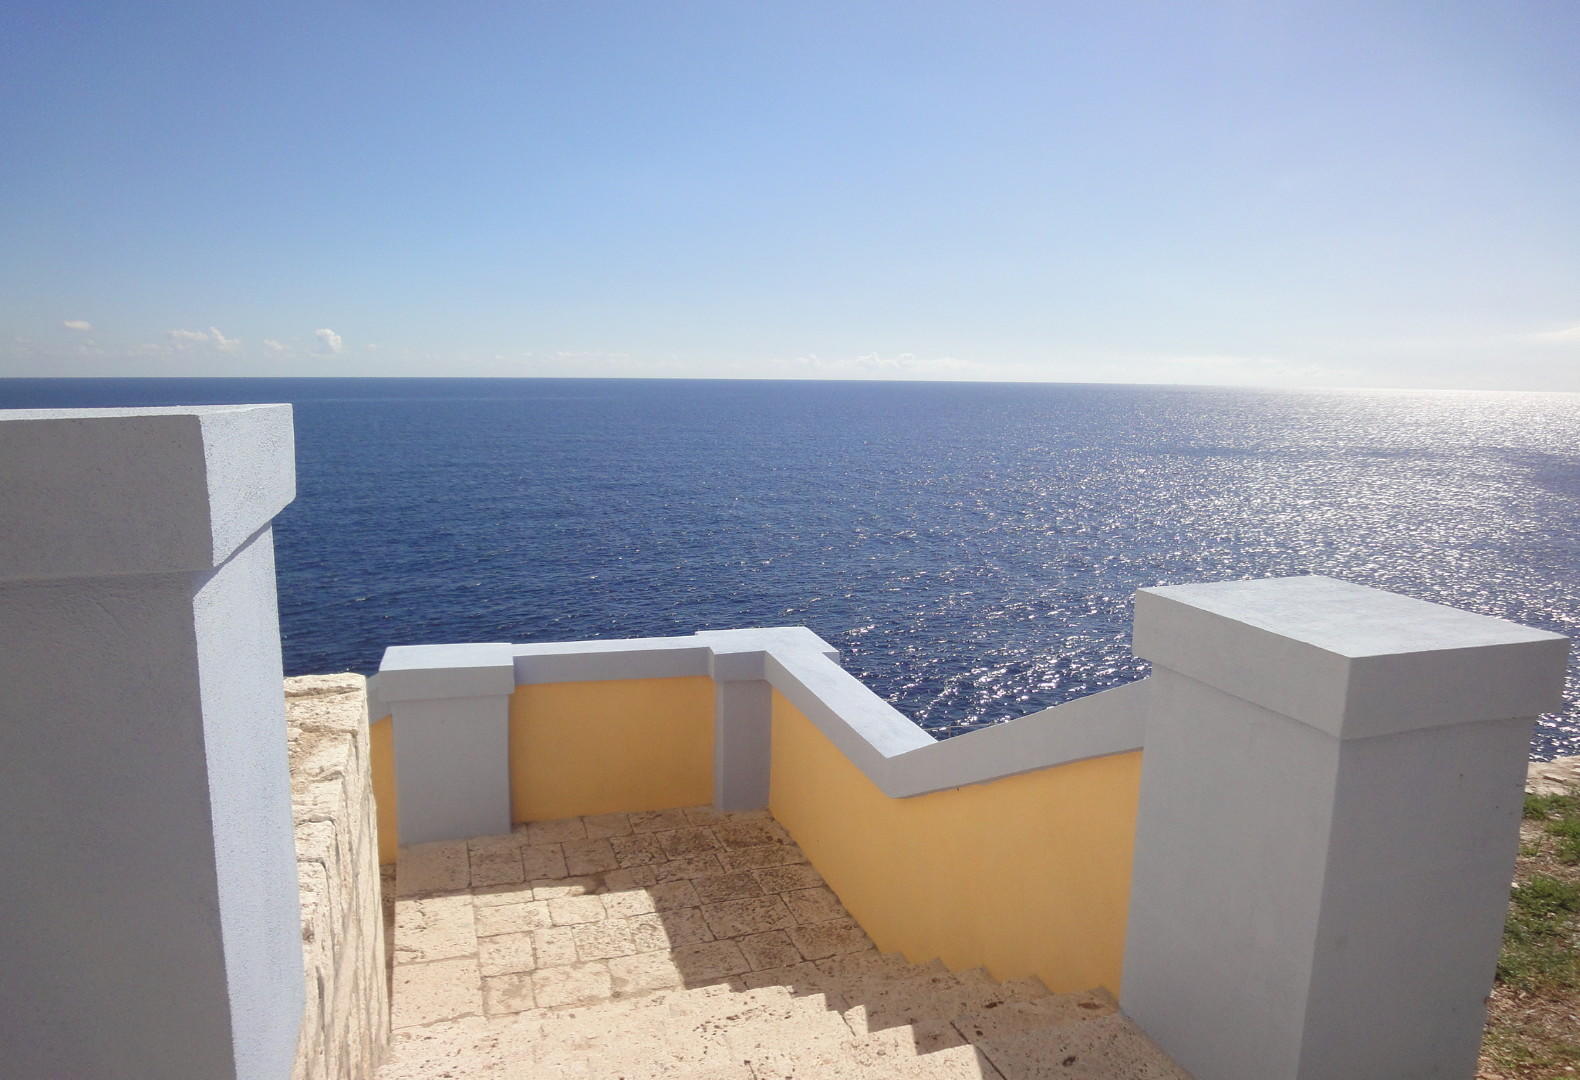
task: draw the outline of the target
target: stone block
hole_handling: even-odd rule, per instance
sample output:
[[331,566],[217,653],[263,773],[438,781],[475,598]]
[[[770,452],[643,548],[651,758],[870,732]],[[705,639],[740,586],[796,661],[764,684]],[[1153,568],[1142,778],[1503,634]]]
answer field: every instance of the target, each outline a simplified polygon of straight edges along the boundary
[[468,848],[465,840],[445,840],[407,846],[401,849],[397,858],[396,881],[396,893],[400,898],[433,892],[466,890],[470,884],[470,870]]
[[630,835],[633,831],[628,814],[623,813],[584,816],[583,821],[587,838],[592,839],[626,835]]
[[541,968],[565,966],[576,963],[578,958],[572,927],[553,927],[533,931],[534,951],[537,965]]
[[596,894],[576,896],[560,897],[548,900],[550,918],[554,926],[561,926],[599,922],[603,921],[606,915],[602,901]]
[[689,822],[682,808],[668,810],[645,812],[637,812],[629,815],[630,824],[635,833],[648,833],[673,830],[687,827]]
[[395,954],[397,963],[424,962],[474,954],[478,949],[471,897],[464,893],[397,900]]
[[535,957],[532,932],[527,931],[502,934],[478,939],[479,970],[484,977],[504,975],[530,971],[535,966]]
[[566,877],[568,872],[562,846],[559,842],[550,844],[529,844],[522,847],[519,856],[523,868],[524,880],[555,879]]
[[761,895],[764,891],[750,871],[736,871],[725,874],[694,878],[693,883],[701,903],[711,904],[753,896]]
[[694,986],[748,971],[750,967],[737,943],[730,941],[712,941],[676,947],[671,951],[675,965],[685,985]]
[[392,1026],[396,1028],[427,1024],[482,1013],[482,1004],[477,957],[463,957],[418,964],[397,964],[394,970],[392,991],[394,1006]]
[[582,818],[569,818],[551,821],[531,822],[525,824],[524,831],[527,845],[557,844],[569,840],[586,839],[586,828]]
[[783,866],[776,866],[755,871],[754,876],[762,891],[768,893],[777,893],[814,888],[824,884],[822,877],[814,868],[807,864],[802,863]]
[[711,905],[702,908],[703,915],[716,938],[727,938],[785,928],[795,925],[796,920],[777,895],[748,898]]
[[521,847],[514,835],[506,835],[470,838],[467,842],[471,886],[480,887],[519,883],[525,880]]
[[608,966],[601,962],[575,964],[563,967],[541,968],[532,973],[531,982],[534,999],[538,1007],[549,1008],[578,1005],[589,1005],[609,999],[612,995],[612,984]]
[[631,954],[639,951],[634,942],[630,924],[624,920],[615,920],[576,925],[571,928],[578,958],[583,961],[602,960]]
[[838,919],[848,919],[848,914],[832,891],[825,887],[819,887],[780,894],[798,924],[809,924],[827,922]]
[[532,978],[531,974],[523,972],[486,976],[483,980],[484,1011],[491,1017],[523,1012],[535,1008]]
[[567,872],[572,875],[593,875],[617,869],[619,865],[609,840],[605,838],[567,840],[562,844]]
[[799,950],[784,931],[769,931],[763,933],[741,937],[737,941],[751,969],[756,970],[794,966],[802,960]]
[[550,912],[549,901],[528,901],[530,902],[495,905],[474,905],[475,926],[478,939],[484,939],[498,935],[529,932],[554,925]]

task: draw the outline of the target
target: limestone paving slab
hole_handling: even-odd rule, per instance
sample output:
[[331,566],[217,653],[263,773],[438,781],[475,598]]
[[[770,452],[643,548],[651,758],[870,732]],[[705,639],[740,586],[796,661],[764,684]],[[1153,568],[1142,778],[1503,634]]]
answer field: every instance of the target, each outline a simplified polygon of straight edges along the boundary
[[622,868],[661,863],[667,860],[660,841],[651,835],[646,833],[638,835],[616,836],[608,838],[618,866]]
[[685,856],[656,864],[651,869],[656,882],[683,880],[693,880],[700,877],[717,875],[723,873],[725,868],[715,852]]
[[1106,994],[1052,995],[1035,978],[997,982],[980,970],[952,974],[937,960],[920,965],[878,951],[784,830],[765,812],[726,812],[696,807],[530,823],[507,835],[403,849],[393,884],[393,1049],[377,1080],[580,1078],[584,1080],[792,1080],[831,1077],[871,1080],[1188,1079],[1121,1017]]
[[529,881],[536,879],[552,879],[566,876],[568,872],[564,852],[563,845],[557,843],[540,845],[528,845],[520,847],[519,854],[523,869],[523,879]]
[[396,864],[396,897],[414,896],[430,892],[464,890],[471,884],[467,843],[463,841],[439,841],[431,843],[413,845],[400,849]]
[[566,841],[562,846],[568,872],[573,875],[594,875],[617,869],[619,865],[609,840],[605,838]]
[[808,864],[800,863],[749,871],[762,893],[775,893],[804,890],[821,886],[823,882],[820,874]]
[[687,827],[690,823],[683,808],[657,811],[630,813],[629,820],[634,833],[648,833],[672,830]]
[[473,907],[469,896],[463,893],[414,898],[397,905],[395,923],[395,959],[397,963],[422,962],[471,955],[477,951]]
[[827,922],[839,919],[848,919],[848,915],[833,892],[825,887],[818,887],[782,893],[783,900],[798,923],[802,925]]
[[480,974],[486,977],[532,971],[536,966],[533,934],[529,931],[504,934],[480,939],[477,943]]
[[477,1014],[482,1011],[480,977],[476,957],[464,957],[423,963],[396,964],[391,986],[392,1026],[396,1028],[427,1024]]
[[530,822],[520,827],[524,833],[527,845],[558,844],[568,840],[586,839],[586,827],[583,819],[578,817],[552,821]]
[[471,838],[467,841],[470,870],[470,884],[474,886],[500,885],[522,882],[525,878],[522,861],[521,846],[513,835]]
[[796,925],[796,919],[778,896],[761,896],[704,906],[702,910],[709,927],[717,938],[730,938],[790,927]]
[[610,813],[606,814],[584,816],[583,820],[586,834],[589,839],[628,835],[633,831],[628,813]]
[[721,850],[724,846],[717,837],[714,829],[706,827],[689,827],[654,834],[668,858],[673,859],[696,855],[701,855]]
[[606,1000],[612,996],[612,982],[607,965],[599,961],[536,970],[531,975],[534,998],[544,1008],[568,1005],[584,1005]]
[[751,872],[745,870],[695,878],[691,881],[702,903],[710,904],[760,895],[765,892]]
[[547,928],[554,925],[550,912],[550,901],[529,901],[524,903],[475,905],[473,911],[476,936],[482,940],[495,935],[520,933]]
[[768,843],[756,846],[730,849],[719,853],[718,858],[726,870],[756,869],[806,862],[805,858],[794,845]]

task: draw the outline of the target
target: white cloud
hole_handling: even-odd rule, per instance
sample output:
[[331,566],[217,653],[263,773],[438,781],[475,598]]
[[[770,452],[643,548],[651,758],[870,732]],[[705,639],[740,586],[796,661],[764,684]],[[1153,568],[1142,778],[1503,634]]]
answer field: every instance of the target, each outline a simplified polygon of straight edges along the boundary
[[62,326],[67,329],[86,332],[93,329],[92,324],[85,320],[66,320],[62,322]]
[[314,335],[321,341],[325,349],[330,353],[338,353],[342,351],[343,345],[342,337],[332,329],[321,328],[314,331]]
[[266,350],[275,353],[283,353],[289,350],[289,346],[275,339],[263,339],[262,344]]
[[1539,343],[1550,344],[1580,344],[1580,325],[1576,325],[1559,330],[1535,333],[1528,335],[1529,340]]
[[375,343],[369,343],[364,346],[365,350],[371,352],[376,351],[381,347]]
[[241,347],[241,339],[227,338],[217,327],[211,327],[206,330],[198,330],[174,329],[167,332],[167,336],[174,342],[177,348],[187,348],[199,345],[211,345],[222,352],[233,352]]

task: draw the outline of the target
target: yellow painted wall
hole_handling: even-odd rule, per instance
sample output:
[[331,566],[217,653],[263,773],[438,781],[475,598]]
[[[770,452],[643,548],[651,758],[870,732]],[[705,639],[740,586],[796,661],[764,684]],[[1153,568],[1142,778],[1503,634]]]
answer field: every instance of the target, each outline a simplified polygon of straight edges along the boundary
[[771,810],[882,951],[900,951],[913,963],[939,958],[954,971],[983,965],[998,979],[1037,974],[1056,993],[1102,986],[1119,991],[1141,758],[1138,751],[1063,765],[971,786],[901,799],[886,796],[793,705],[777,691],[773,693]]
[[370,724],[370,766],[377,818],[379,860],[381,864],[393,864],[396,860],[398,845],[397,789],[395,771],[392,717],[386,716]]
[[706,676],[544,684],[518,686],[511,699],[509,742],[513,822],[548,820],[584,814],[662,809],[707,804],[713,800],[714,683]]

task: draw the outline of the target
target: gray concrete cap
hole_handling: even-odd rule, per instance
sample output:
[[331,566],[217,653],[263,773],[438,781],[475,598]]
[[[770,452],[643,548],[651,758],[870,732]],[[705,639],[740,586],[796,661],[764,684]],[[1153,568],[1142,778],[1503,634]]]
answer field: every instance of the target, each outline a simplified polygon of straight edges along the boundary
[[516,685],[512,646],[506,643],[479,643],[388,647],[380,664],[377,685],[378,699],[386,709],[391,703],[401,701],[511,695]]
[[289,405],[239,405],[99,410],[0,410],[0,469],[7,495],[0,507],[0,580],[46,579],[202,570],[218,566],[295,498],[293,413]]
[[797,651],[821,655],[837,663],[840,655],[836,649],[808,628],[800,626],[700,631],[695,636],[706,643],[710,651],[710,673],[716,681],[736,681],[761,680],[765,678],[765,657],[768,652]]
[[1321,576],[1155,587],[1136,593],[1133,651],[1157,664],[1303,722],[1340,738],[1361,738],[1482,720],[1534,716],[1559,706],[1569,640],[1561,635]]

